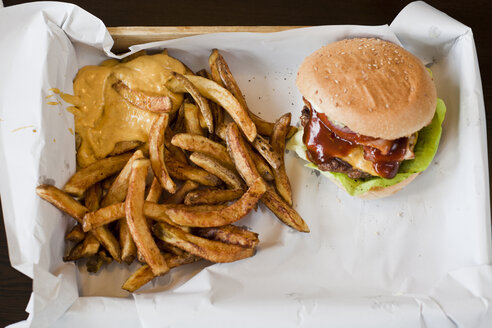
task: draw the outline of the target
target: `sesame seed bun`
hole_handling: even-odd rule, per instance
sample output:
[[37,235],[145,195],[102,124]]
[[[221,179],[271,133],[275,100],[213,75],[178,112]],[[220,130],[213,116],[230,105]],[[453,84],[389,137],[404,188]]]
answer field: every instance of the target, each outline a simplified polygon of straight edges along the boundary
[[357,38],[344,40],[330,44],[318,50],[306,58],[299,69],[296,82],[299,90],[318,112],[325,113],[330,120],[343,124],[353,131],[362,135],[391,140],[410,135],[429,124],[435,113],[437,97],[433,80],[420,60],[404,49],[396,44],[378,39]]

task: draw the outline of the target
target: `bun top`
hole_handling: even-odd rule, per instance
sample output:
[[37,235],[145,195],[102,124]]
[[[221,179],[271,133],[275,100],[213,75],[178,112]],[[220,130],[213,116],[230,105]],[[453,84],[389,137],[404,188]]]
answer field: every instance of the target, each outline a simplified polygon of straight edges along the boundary
[[429,124],[435,113],[437,99],[436,90],[431,76],[418,58],[396,44],[378,39],[357,38],[339,41],[325,46],[308,56],[301,65],[296,80],[297,86],[301,93],[318,112],[325,113],[330,120],[343,124],[353,131],[363,135],[391,140],[410,135]]

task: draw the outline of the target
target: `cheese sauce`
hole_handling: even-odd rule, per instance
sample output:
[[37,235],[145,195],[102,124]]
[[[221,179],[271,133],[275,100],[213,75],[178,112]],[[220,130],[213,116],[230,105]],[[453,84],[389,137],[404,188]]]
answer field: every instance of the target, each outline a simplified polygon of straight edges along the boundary
[[165,83],[170,79],[172,71],[185,74],[185,68],[181,62],[164,54],[141,56],[123,64],[114,59],[107,60],[98,66],[86,66],[79,70],[73,84],[74,95],[61,94],[62,99],[74,106],[67,108],[74,115],[75,123],[75,132],[80,138],[81,142],[77,152],[77,162],[80,167],[85,167],[97,160],[106,157],[114,148],[118,142],[127,141],[136,141],[147,142],[150,128],[153,120],[157,114],[135,107],[124,99],[113,89],[112,85],[120,80],[132,89],[144,92],[152,96],[169,96],[173,104],[173,109],[178,109],[183,99],[183,94],[174,94],[165,87]]

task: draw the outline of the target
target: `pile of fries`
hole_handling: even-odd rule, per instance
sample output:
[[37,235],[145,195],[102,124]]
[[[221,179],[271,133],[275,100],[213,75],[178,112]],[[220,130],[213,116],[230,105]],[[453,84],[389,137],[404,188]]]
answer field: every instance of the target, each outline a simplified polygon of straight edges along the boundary
[[38,195],[75,219],[77,223],[66,236],[67,240],[76,243],[63,260],[74,261],[85,258],[88,272],[97,272],[103,264],[114,261],[130,264],[137,259],[143,265],[127,279],[122,288],[130,292],[137,290],[155,277],[164,274],[174,267],[204,259],[213,262],[232,262],[253,256],[259,240],[258,234],[232,224],[245,216],[261,202],[285,224],[301,232],[310,232],[306,223],[292,207],[292,193],[284,162],[285,140],[294,134],[296,129],[290,125],[291,114],[285,114],[272,124],[252,114],[224,58],[214,49],[209,59],[211,73],[203,69],[194,75],[190,70],[184,75],[175,73],[165,86],[172,91],[187,95],[181,107],[174,113],[170,98],[152,96],[131,89],[120,81],[112,86],[124,99],[140,109],[159,113],[150,130],[148,143],[134,142],[120,142],[111,155],[77,171],[61,190],[51,185],[40,185],[36,190]]

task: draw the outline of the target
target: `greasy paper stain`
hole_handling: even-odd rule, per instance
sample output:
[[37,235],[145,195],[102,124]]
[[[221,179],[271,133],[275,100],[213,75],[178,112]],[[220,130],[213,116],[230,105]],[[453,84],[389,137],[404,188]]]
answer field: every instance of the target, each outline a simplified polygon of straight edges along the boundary
[[[23,129],[30,128],[34,127],[34,125],[26,125],[28,126],[19,127],[15,129],[14,128],[11,132],[13,133],[19,131]],[[35,132],[34,129],[33,132]]]

